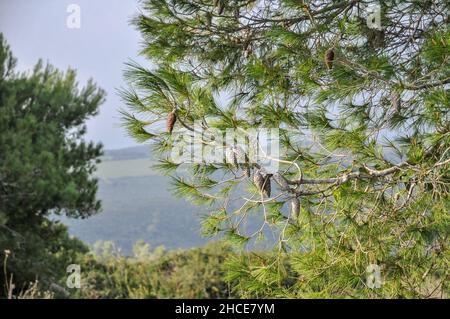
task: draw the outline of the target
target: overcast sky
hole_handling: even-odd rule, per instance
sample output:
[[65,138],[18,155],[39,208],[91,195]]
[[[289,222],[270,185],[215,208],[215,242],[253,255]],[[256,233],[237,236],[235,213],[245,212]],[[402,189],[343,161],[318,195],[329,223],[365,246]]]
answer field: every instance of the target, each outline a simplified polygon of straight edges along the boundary
[[[140,36],[129,23],[130,18],[137,13],[137,0],[0,0],[0,30],[5,36],[18,62],[20,70],[30,69],[40,58],[65,71],[69,66],[77,70],[80,84],[85,83],[87,79],[91,78],[107,92],[106,102],[101,106],[100,115],[88,122],[88,139],[96,141],[101,141],[107,149],[112,149],[137,145],[134,141],[126,135],[120,125],[118,110],[122,105],[120,99],[117,95],[116,89],[123,86],[122,72],[124,68],[124,62],[131,59],[146,63],[136,56],[140,46]],[[81,25],[79,29],[71,29],[66,26],[67,18],[71,15],[67,11],[69,4],[77,4],[81,10]]]

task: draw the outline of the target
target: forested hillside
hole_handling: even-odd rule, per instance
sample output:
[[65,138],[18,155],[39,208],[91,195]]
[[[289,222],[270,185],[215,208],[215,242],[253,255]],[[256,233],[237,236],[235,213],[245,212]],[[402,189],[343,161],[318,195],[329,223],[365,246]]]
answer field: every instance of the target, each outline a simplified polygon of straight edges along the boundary
[[205,214],[205,210],[195,206],[183,199],[173,197],[170,191],[170,180],[151,168],[154,163],[151,159],[148,146],[139,146],[141,147],[120,150],[106,151],[96,174],[99,179],[99,186],[98,197],[102,203],[102,213],[85,220],[62,219],[69,227],[69,232],[91,245],[100,240],[113,241],[123,254],[128,255],[132,253],[132,247],[137,240],[144,240],[153,247],[163,245],[168,249],[186,248],[200,246],[208,241],[201,236],[200,225],[201,217]]

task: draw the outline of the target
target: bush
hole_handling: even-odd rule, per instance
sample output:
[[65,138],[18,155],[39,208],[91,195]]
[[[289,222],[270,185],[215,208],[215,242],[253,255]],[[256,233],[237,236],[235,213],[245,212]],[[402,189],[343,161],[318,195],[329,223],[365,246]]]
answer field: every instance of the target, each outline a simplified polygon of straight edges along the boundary
[[230,285],[224,281],[225,271],[223,266],[225,262],[233,253],[231,247],[219,242],[212,242],[201,248],[165,252],[162,246],[150,251],[148,245],[138,241],[133,250],[136,256],[130,257],[122,256],[110,241],[102,244],[97,244],[93,252],[84,256],[81,263],[82,273],[82,288],[74,293],[73,297],[82,298],[233,298],[238,297],[230,291]]

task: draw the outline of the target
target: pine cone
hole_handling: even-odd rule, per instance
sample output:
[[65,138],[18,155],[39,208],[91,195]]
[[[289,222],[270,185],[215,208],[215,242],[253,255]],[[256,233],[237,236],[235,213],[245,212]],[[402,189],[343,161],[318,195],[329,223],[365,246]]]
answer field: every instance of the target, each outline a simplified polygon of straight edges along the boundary
[[262,174],[261,174],[259,170],[257,170],[254,172],[254,176],[253,180],[255,185],[260,193],[263,192],[265,179],[264,178]]
[[238,162],[241,163],[245,163],[246,161],[247,155],[243,149],[239,146],[237,146],[233,148],[233,150],[235,153],[237,157]]
[[333,49],[328,49],[325,54],[325,63],[328,69],[332,69],[333,65],[334,56],[335,56]]
[[212,23],[212,14],[209,12],[208,11],[205,15],[206,25],[209,29],[211,27]]
[[231,147],[226,149],[226,159],[227,163],[228,163],[236,167],[238,167],[238,160],[236,152],[234,147]]
[[275,181],[280,187],[283,191],[289,190],[289,186],[287,181],[285,177],[278,173],[275,173],[273,176],[273,178]]
[[250,169],[249,157],[248,156],[244,150],[241,147],[237,146],[238,147],[234,147],[233,149],[236,155],[237,161],[240,165],[243,170],[245,170],[246,176],[249,177],[251,176]]
[[369,28],[368,31],[367,37],[368,39],[368,43],[372,49],[382,48],[384,46],[385,42],[385,32],[382,30],[373,29]]
[[397,92],[393,91],[391,94],[391,104],[394,109],[396,113],[400,112],[401,107],[401,103],[400,94]]
[[247,155],[244,150],[240,147],[238,146],[234,146],[236,147],[227,148],[226,151],[226,162],[231,164],[236,167],[239,167],[244,170],[247,177],[251,176],[249,159]]
[[254,174],[254,183],[255,185],[262,194],[268,197],[270,197],[271,193],[271,183],[270,179],[272,176],[272,174],[266,174],[264,177],[261,173],[260,170],[256,170]]
[[296,197],[291,200],[291,216],[296,219],[298,219],[300,211],[300,202],[298,198]]
[[168,114],[166,125],[167,129],[167,131],[171,134],[173,130],[175,123],[177,119],[177,117],[175,111],[172,111],[172,112]]
[[271,182],[270,177],[273,175],[271,174],[267,174],[264,178],[264,186],[263,193],[268,197],[270,197],[271,193]]
[[248,165],[245,169],[245,173],[247,178],[249,178],[251,175],[251,170],[249,166]]
[[251,175],[251,171],[250,166],[249,159],[246,153],[245,155],[245,165],[244,163],[245,167],[246,176],[248,179]]

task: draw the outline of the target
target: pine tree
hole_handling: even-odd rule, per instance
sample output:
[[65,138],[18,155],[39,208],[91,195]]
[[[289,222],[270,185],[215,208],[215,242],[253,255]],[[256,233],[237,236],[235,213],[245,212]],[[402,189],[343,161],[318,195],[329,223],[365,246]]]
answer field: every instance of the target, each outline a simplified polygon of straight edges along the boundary
[[[152,63],[150,69],[130,62],[125,74],[130,86],[121,93],[129,109],[124,110],[124,123],[130,134],[142,141],[151,140],[155,151],[161,154],[160,169],[172,175],[176,193],[213,208],[204,221],[205,233],[211,235],[224,234],[226,239],[237,245],[244,245],[272,233],[278,239],[271,254],[262,253],[258,258],[239,257],[229,263],[229,280],[239,279],[236,288],[243,296],[322,297],[448,297],[449,170],[450,40],[450,3],[446,1],[400,0],[396,1],[250,0],[223,1],[201,0],[147,0],[142,3],[142,12],[132,21],[143,37],[142,55]],[[260,196],[260,189],[228,163],[197,163],[190,165],[189,177],[178,175],[179,164],[169,156],[176,141],[159,126],[175,108],[177,112],[176,129],[195,136],[200,121],[202,131],[201,144],[214,145],[216,132],[230,128],[246,132],[256,128],[279,128],[280,143],[285,151],[279,159],[280,169],[271,179],[276,187],[269,198]],[[250,214],[262,217],[262,223],[249,231],[244,225]],[[258,162],[248,164],[252,174],[261,170]],[[380,19],[378,26],[367,21],[378,12]],[[369,279],[378,274],[374,288]],[[369,8],[379,5],[380,12]]]
[[[97,181],[92,175],[101,152],[101,145],[85,142],[83,138],[86,132],[85,121],[96,114],[104,96],[104,92],[96,87],[91,81],[82,89],[78,89],[75,71],[71,70],[63,73],[49,65],[45,66],[40,62],[29,73],[20,73],[15,70],[16,61],[0,33],[0,260],[2,264],[2,274],[0,278],[0,297],[10,292],[16,294],[27,288],[28,284],[38,279],[45,289],[66,275],[66,267],[75,261],[76,254],[88,250],[81,242],[69,237],[66,226],[54,219],[57,214],[75,218],[86,218],[100,210],[100,202],[96,199]],[[10,289],[13,283],[16,289]]]

